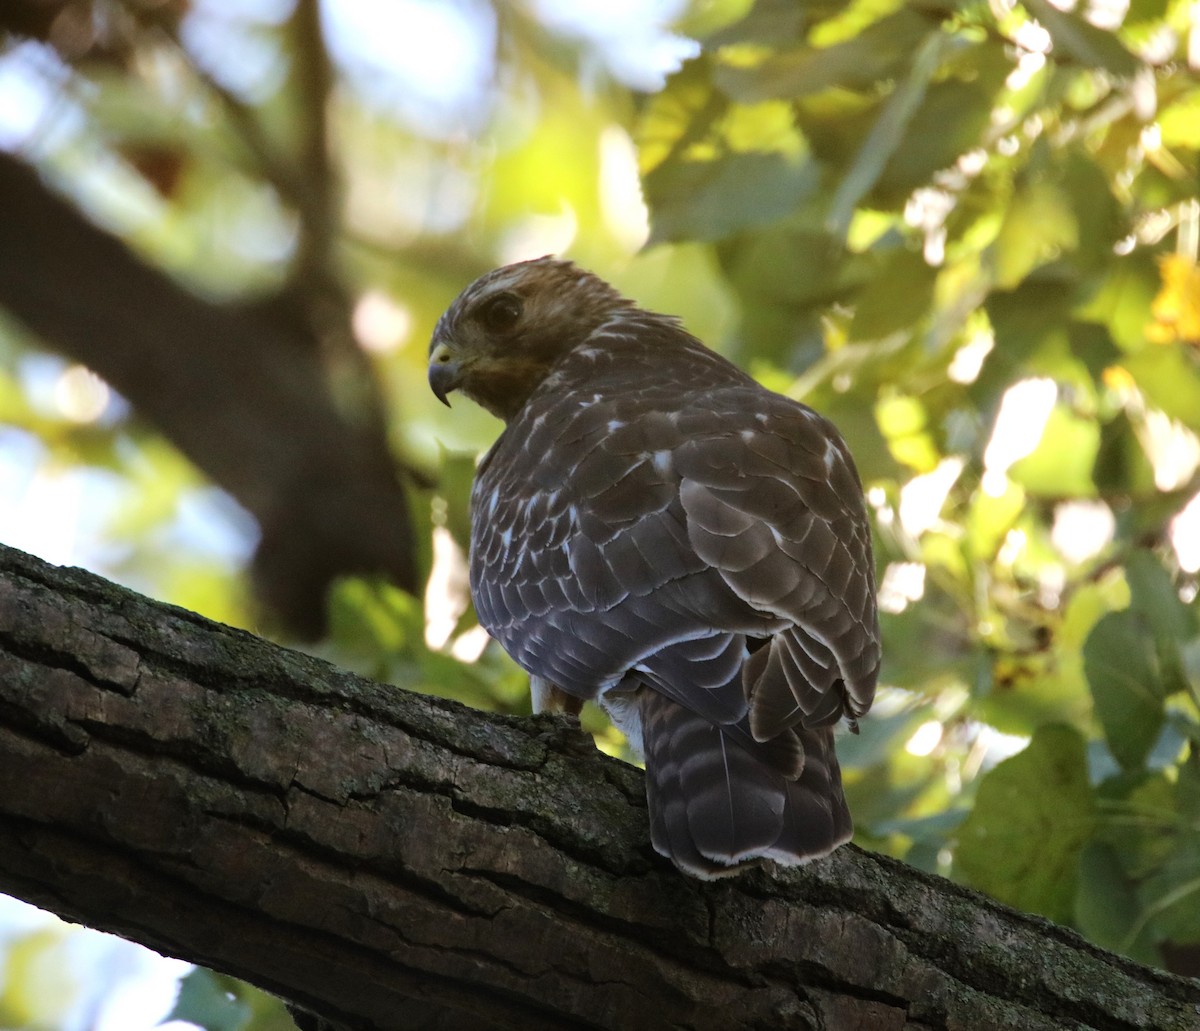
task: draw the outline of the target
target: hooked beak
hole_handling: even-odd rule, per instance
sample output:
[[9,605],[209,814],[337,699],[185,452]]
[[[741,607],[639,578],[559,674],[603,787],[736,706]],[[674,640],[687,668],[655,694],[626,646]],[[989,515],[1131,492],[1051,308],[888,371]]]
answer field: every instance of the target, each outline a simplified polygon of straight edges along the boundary
[[451,407],[447,396],[461,384],[461,371],[459,363],[455,360],[451,350],[447,343],[439,341],[431,351],[428,369],[428,379],[432,392],[446,406]]

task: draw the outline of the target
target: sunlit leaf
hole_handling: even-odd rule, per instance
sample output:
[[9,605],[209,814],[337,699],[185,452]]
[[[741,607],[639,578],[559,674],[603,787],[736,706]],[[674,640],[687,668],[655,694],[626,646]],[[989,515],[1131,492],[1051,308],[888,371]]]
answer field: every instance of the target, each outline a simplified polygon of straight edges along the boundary
[[937,464],[940,457],[928,426],[926,413],[918,400],[911,397],[897,395],[882,400],[876,408],[876,419],[892,453],[898,461],[920,472],[930,472]]
[[1126,26],[1149,21],[1157,21],[1165,16],[1169,7],[1170,0],[1132,0],[1129,4],[1125,19]]
[[710,76],[711,63],[704,56],[687,62],[668,79],[665,87],[647,102],[638,120],[635,137],[638,148],[639,169],[644,178],[669,157],[680,155],[691,144],[703,141],[714,123],[728,108],[727,100],[714,90]]
[[1013,289],[1034,269],[1075,248],[1079,241],[1079,228],[1068,194],[1051,182],[1036,179],[1020,185],[1009,206],[993,249],[995,282],[1000,289]]
[[865,89],[901,70],[918,43],[932,28],[931,21],[911,8],[906,7],[883,18],[852,39],[823,48],[802,45],[768,57],[759,63],[723,64],[714,77],[719,88],[732,98],[745,102],[796,96],[836,87],[847,89]]
[[1200,270],[1194,258],[1176,254],[1161,258],[1162,287],[1151,306],[1153,321],[1147,328],[1147,338],[1155,343],[1166,344],[1181,342],[1200,347]]
[[1121,364],[1132,377],[1138,388],[1151,404],[1195,431],[1200,433],[1200,364],[1184,349],[1177,347],[1152,347],[1125,358]]
[[1010,476],[1032,494],[1055,497],[1088,497],[1095,494],[1095,485],[1092,479],[1093,470],[1100,446],[1100,426],[1094,419],[1078,415],[1060,403],[1052,408],[1039,444],[1031,454],[1016,461],[1008,472]]
[[775,220],[793,211],[819,184],[819,170],[807,159],[807,147],[792,125],[789,112],[783,105],[730,106],[714,92],[707,76],[708,63],[701,60],[689,62],[643,112],[638,129],[644,195],[651,212],[652,242],[680,239],[717,240],[741,229]]
[[358,656],[357,666],[366,658],[374,659],[375,667],[367,672],[379,677],[387,660],[401,654],[413,655],[423,650],[424,621],[420,605],[413,597],[392,584],[383,581],[347,576],[337,581],[330,592],[328,602],[329,636],[339,649],[346,654],[339,656],[346,665],[350,660],[349,656]]
[[1158,120],[1162,144],[1166,147],[1186,147],[1193,150],[1200,149],[1200,89],[1192,89],[1164,108]]
[[1017,483],[1008,481],[1002,493],[991,493],[980,490],[973,495],[963,526],[968,553],[977,561],[992,562],[1001,544],[1025,508],[1026,496],[1022,487]]

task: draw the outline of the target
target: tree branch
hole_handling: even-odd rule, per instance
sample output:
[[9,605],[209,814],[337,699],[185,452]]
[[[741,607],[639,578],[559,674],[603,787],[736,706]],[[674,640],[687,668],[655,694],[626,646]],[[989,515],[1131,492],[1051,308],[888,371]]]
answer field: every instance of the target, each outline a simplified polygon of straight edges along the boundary
[[0,551],[0,888],[59,913],[245,978],[356,1028],[901,1028],[1182,1030],[1198,1024],[1200,985],[1106,953],[1068,931],[886,858],[849,847],[802,870],[766,868],[713,884],[686,879],[650,851],[640,772],[597,753],[581,754],[579,735],[552,720],[498,717],[363,680],[319,661],[133,594],[82,571],[55,568],[6,548]]
[[34,171],[8,155],[0,154],[0,303],[56,350],[94,369],[127,398],[137,411],[255,516],[263,533],[255,564],[256,580],[264,597],[294,631],[315,636],[324,624],[324,593],[331,580],[348,572],[389,575],[410,591],[418,586],[407,504],[377,412],[348,412],[306,318],[284,301],[250,308],[217,305],[200,299],[136,257],[124,244],[95,226],[46,188]]

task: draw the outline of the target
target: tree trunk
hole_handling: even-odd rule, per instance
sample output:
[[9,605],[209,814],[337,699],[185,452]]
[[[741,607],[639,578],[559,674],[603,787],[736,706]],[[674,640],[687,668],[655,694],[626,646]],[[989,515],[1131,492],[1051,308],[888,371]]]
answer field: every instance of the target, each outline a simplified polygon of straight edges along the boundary
[[93,576],[0,548],[0,889],[70,918],[241,977],[355,1028],[870,1029],[1194,1029],[1200,1026],[1200,984],[1147,968],[1094,947],[1070,931],[1006,908],[961,887],[848,845],[829,859],[792,871],[768,866],[715,884],[688,880],[651,852],[640,771],[592,751],[578,732],[550,719],[505,718],[369,682],[318,660],[138,596]]

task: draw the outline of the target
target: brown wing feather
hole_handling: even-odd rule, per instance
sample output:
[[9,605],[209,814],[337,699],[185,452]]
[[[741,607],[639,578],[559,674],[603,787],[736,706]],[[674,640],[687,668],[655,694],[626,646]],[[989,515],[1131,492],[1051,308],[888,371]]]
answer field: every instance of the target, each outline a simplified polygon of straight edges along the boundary
[[565,357],[512,420],[479,471],[473,496],[471,586],[482,624],[533,674],[579,698],[601,698],[606,691],[637,692],[639,704],[619,706],[627,729],[645,744],[654,845],[690,872],[712,877],[749,858],[766,856],[792,862],[829,851],[850,834],[829,724],[865,713],[872,697],[880,657],[871,553],[861,491],[850,457],[833,427],[809,409],[765,390],[665,320],[628,313]]

